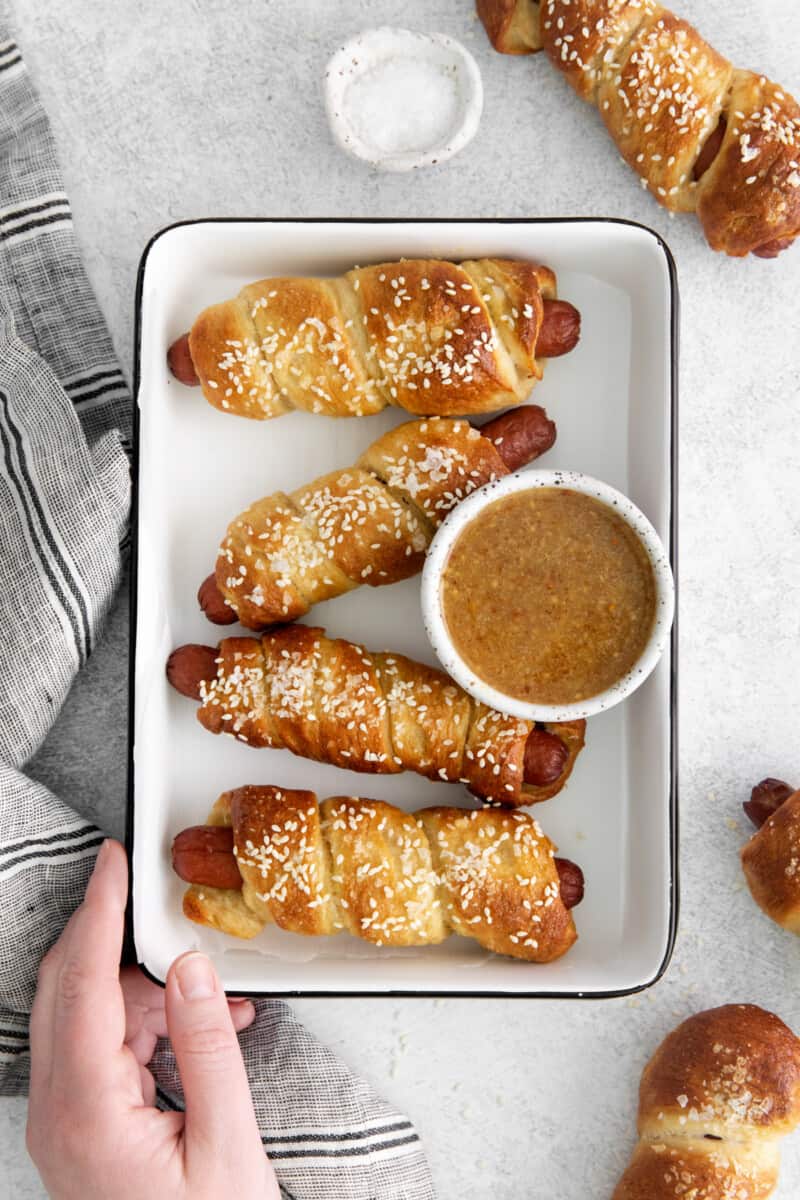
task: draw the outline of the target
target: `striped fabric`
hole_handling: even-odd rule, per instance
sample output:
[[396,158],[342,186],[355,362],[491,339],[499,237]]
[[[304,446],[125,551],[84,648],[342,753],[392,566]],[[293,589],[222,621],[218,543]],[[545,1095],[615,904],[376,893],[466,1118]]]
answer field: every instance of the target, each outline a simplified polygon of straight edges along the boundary
[[[82,897],[103,833],[21,772],[46,735],[76,675],[91,652],[116,587],[127,534],[131,398],[79,256],[48,123],[14,41],[0,36],[0,630],[0,1095],[24,1094],[29,1076],[28,1020],[39,962]],[[385,1103],[299,1025],[282,1002],[258,1002],[256,1023],[241,1038],[265,1149],[274,1162],[286,1200],[430,1200],[434,1190],[414,1125]],[[180,1085],[169,1044],[160,1043],[152,1065],[162,1108],[182,1106]]]

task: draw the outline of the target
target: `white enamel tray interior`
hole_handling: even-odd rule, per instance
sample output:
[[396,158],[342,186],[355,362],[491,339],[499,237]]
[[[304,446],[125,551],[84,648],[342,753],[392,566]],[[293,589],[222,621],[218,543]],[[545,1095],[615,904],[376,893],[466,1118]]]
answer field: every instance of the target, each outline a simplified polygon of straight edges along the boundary
[[[210,222],[177,226],[155,238],[144,263],[140,320],[140,449],[133,795],[133,908],[136,945],[140,962],[160,980],[177,954],[196,947],[211,955],[228,990],[244,993],[384,992],[594,995],[636,989],[653,982],[667,959],[676,895],[671,808],[671,655],[629,701],[588,722],[587,743],[566,790],[533,810],[547,833],[586,873],[586,897],[574,912],[580,941],[561,961],[541,967],[487,954],[476,943],[454,936],[436,948],[378,949],[348,935],[310,940],[269,927],[250,943],[189,923],[180,912],[184,885],[170,870],[170,843],[181,828],[202,822],[219,792],[242,784],[263,783],[379,798],[410,810],[432,804],[474,805],[465,790],[407,773],[388,777],[360,775],[209,734],[196,722],[196,704],[170,690],[163,671],[169,651],[186,642],[212,643],[241,628],[216,629],[202,616],[195,599],[198,584],[213,568],[217,546],[229,520],[256,498],[277,489],[288,491],[324,472],[348,465],[385,429],[410,417],[395,409],[370,418],[335,420],[298,412],[263,424],[222,414],[168,375],[166,349],[206,304],[234,295],[245,282],[275,274],[334,275],[356,264],[410,257],[517,256],[542,260],[558,272],[560,294],[581,308],[584,334],[576,352],[550,363],[533,396],[558,424],[558,443],[538,465],[574,469],[599,477],[632,497],[669,545],[671,512],[671,287],[667,254],[653,233],[634,225],[589,221],[532,223],[332,223]],[[390,648],[431,663],[432,655],[422,627],[418,578],[388,587],[366,588],[318,607],[306,620],[375,649]]]

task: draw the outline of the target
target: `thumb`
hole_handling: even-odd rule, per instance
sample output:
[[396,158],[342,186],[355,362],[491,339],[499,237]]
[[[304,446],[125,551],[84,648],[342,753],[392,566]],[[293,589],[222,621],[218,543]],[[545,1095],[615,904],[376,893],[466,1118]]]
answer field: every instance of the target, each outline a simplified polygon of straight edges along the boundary
[[225,995],[213,966],[207,956],[191,951],[177,959],[168,972],[166,988],[166,1013],[168,1032],[176,1058],[185,1096],[185,1146],[187,1165],[193,1172],[207,1167],[218,1171],[223,1160],[240,1161],[255,1153],[263,1161],[263,1152],[243,1060]]

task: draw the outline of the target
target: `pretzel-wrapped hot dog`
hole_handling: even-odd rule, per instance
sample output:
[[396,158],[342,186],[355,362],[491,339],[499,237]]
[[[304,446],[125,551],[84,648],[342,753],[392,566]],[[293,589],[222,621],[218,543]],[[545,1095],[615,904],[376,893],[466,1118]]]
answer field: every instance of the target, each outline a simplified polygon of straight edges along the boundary
[[223,411],[255,419],[268,419],[297,408],[333,416],[366,416],[392,405],[426,416],[490,412],[524,401],[543,371],[542,359],[571,351],[579,338],[580,316],[574,307],[556,299],[556,277],[550,269],[535,263],[505,259],[483,259],[456,264],[430,258],[357,268],[337,279],[273,278],[249,285],[233,300],[206,309],[190,330],[171,347],[167,359],[174,376],[186,384],[199,383],[208,402]]
[[775,257],[800,234],[800,106],[786,90],[753,71],[736,69],[701,37],[694,27],[653,0],[478,0],[478,11],[495,48],[506,53],[529,53],[542,49],[579,95],[596,107],[622,155],[657,201],[672,211],[696,212],[711,247],[733,256]]
[[254,504],[231,523],[221,547],[214,574],[202,583],[198,599],[209,620],[226,625],[237,619],[249,629],[259,630],[304,616],[314,604],[342,594],[362,584],[374,587],[396,582],[418,573],[435,531],[451,509],[474,490],[531,461],[554,443],[556,427],[539,406],[522,406],[477,430],[464,420],[430,418],[406,423],[387,432],[369,447],[354,466],[327,475],[289,495],[278,492]]
[[745,812],[758,829],[741,850],[742,867],[752,896],[768,917],[790,932],[800,935],[800,791],[795,791],[781,780],[767,778],[752,788],[751,799],[743,805]]
[[[173,864],[179,876],[192,884],[184,896],[184,912],[190,919],[239,937],[252,937],[271,922],[288,931],[313,936],[347,931],[380,947],[437,944],[453,933],[472,938],[486,949],[526,961],[547,962],[564,955],[578,936],[569,910],[582,896],[582,875],[577,865],[554,858],[554,849],[533,818],[523,813],[431,807],[410,814],[379,801],[334,796],[318,805],[314,793],[265,786],[240,788],[222,795],[210,813],[208,826],[183,831],[173,842]],[[231,887],[231,870],[239,874],[238,884]],[[562,895],[562,872],[570,896]]]
[[557,794],[567,781],[584,742],[585,721],[533,727],[531,722],[505,716],[473,699],[441,671],[393,653],[372,653],[356,643],[327,637],[322,629],[299,625],[275,627],[260,638],[225,638],[218,647],[184,646],[173,652],[166,668],[170,683],[183,694],[202,701],[197,719],[213,733],[225,732],[254,747],[286,748],[300,756],[365,773],[386,774],[409,770],[436,780],[463,783],[477,796],[508,807],[534,803]]

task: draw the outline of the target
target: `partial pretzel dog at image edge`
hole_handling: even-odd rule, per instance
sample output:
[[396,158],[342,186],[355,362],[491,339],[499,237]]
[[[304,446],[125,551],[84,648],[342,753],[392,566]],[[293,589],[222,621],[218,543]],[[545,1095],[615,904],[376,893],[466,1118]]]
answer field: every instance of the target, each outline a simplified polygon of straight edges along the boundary
[[800,232],[800,106],[788,92],[759,73],[736,69],[707,43],[691,24],[649,0],[477,0],[477,10],[494,48],[506,54],[527,54],[542,50],[580,96],[595,106],[621,154],[659,204],[674,212],[696,212],[710,247],[734,257],[774,258],[791,245]]

